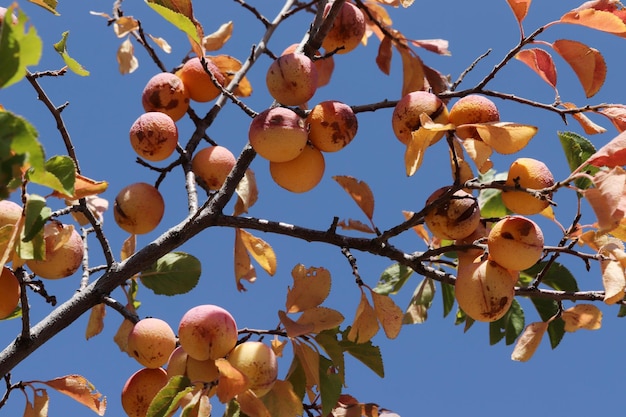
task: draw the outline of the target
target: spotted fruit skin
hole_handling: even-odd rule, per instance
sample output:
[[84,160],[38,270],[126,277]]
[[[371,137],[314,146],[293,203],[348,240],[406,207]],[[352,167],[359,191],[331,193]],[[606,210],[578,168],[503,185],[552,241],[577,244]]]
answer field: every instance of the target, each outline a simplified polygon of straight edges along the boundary
[[143,368],[132,374],[129,378],[122,389],[121,398],[122,406],[128,417],[145,417],[151,402],[159,391],[167,384],[168,380],[167,373],[161,368]]
[[306,122],[309,128],[309,139],[312,144],[322,152],[336,152],[344,148],[353,140],[357,133],[358,127],[358,120],[351,107],[341,102],[334,100],[328,100],[319,103],[313,107],[307,117]]
[[[394,133],[398,140],[404,144],[408,144],[412,136],[412,132],[418,130],[421,126],[420,114],[425,113],[435,122],[443,124],[448,124],[448,111],[442,100],[432,93],[424,91],[414,91],[402,97],[395,106],[392,115],[392,126]],[[443,137],[444,132],[438,132],[431,140],[431,145],[435,143]]]
[[276,100],[284,105],[291,106],[297,106],[305,103],[313,97],[317,89],[318,79],[317,68],[311,59],[305,55],[300,53],[290,53],[278,57],[270,66],[266,75],[266,83],[270,94]]
[[159,111],[167,114],[175,121],[180,120],[186,113],[188,109],[190,100],[189,95],[181,79],[173,73],[163,72],[155,75],[148,81],[142,92],[142,104],[146,112],[153,111]]
[[226,310],[219,306],[206,304],[194,307],[187,311],[183,316],[179,324],[178,333],[180,344],[189,356],[199,361],[204,361],[210,359],[216,359],[224,357],[235,347],[238,335],[236,323],[232,315]]
[[250,384],[250,389],[255,393],[257,397],[261,397],[269,392],[275,383],[278,375],[278,366],[276,357],[272,349],[267,345],[261,342],[255,341],[247,341],[236,346],[228,357],[228,361],[236,368],[248,377]]
[[535,222],[523,216],[508,216],[498,221],[492,228],[488,237],[488,246],[489,256],[500,265],[506,268],[517,271],[521,271],[531,267],[541,258],[543,252],[544,240],[543,232]]
[[167,322],[157,318],[145,318],[136,323],[129,335],[127,348],[130,355],[136,359],[143,366],[149,368],[157,368],[165,365],[176,346],[176,337],[173,331]]
[[178,129],[171,117],[164,113],[158,112],[146,112],[138,117],[131,126],[129,134],[131,145],[137,154],[144,159],[151,161],[161,161],[167,159],[174,151],[178,143]]
[[[480,223],[480,211],[477,199],[466,191],[462,190],[456,190],[449,199],[441,204],[430,209],[424,216],[425,224],[433,234],[438,238],[452,240],[465,238],[470,235],[476,230]],[[433,203],[447,192],[448,187],[442,187],[431,194],[426,203],[428,205]]]
[[118,226],[127,232],[133,234],[145,234],[150,232],[158,226],[165,212],[165,205],[163,197],[157,188],[149,184],[141,182],[137,182],[129,185],[120,190],[115,199],[113,211],[115,221]]
[[[349,1],[346,1],[342,6],[325,38],[322,43],[323,48],[328,52],[335,52],[338,54],[345,54],[355,49],[360,43],[365,33],[366,28],[365,17],[362,11]],[[324,16],[328,15],[334,2],[332,1],[326,4],[324,11]]]
[[[554,185],[555,181],[553,176],[546,164],[541,161],[531,158],[518,158],[510,165],[505,185],[510,186],[518,186],[530,189],[538,190],[550,187]],[[529,215],[538,214],[549,206],[550,202],[547,200],[540,199],[524,191],[508,190],[502,191],[502,200],[505,206],[514,213],[522,215]],[[550,194],[546,197],[551,198],[552,194]]]
[[257,115],[252,121],[249,128],[249,141],[251,146],[260,156],[269,161],[274,162],[285,162],[295,159],[303,150],[306,145],[308,138],[308,133],[306,129],[304,120],[293,111],[287,108],[279,107],[267,109]]

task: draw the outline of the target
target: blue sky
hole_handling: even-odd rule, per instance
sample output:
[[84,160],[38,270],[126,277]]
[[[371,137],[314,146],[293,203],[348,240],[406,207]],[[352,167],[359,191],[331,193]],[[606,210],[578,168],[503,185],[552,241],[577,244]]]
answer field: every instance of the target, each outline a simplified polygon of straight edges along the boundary
[[[373,340],[382,350],[387,378],[382,379],[356,361],[347,361],[347,392],[363,402],[375,402],[404,416],[491,415],[604,415],[620,412],[622,344],[624,322],[616,318],[617,308],[604,308],[603,329],[567,334],[555,352],[545,339],[529,363],[511,362],[512,345],[489,346],[487,325],[478,323],[467,333],[453,323],[453,316],[443,319],[441,298],[437,294],[426,324],[405,326],[396,340],[388,341],[381,332]],[[92,74],[83,78],[70,74],[58,79],[44,78],[40,82],[56,106],[69,101],[63,116],[77,150],[84,175],[110,182],[104,197],[112,201],[117,191],[132,181],[154,182],[157,175],[137,165],[127,136],[131,123],[143,112],[140,97],[145,82],[159,70],[135,43],[140,68],[133,74],[120,76],[114,54],[122,39],[117,39],[104,19],[89,14],[89,10],[110,13],[111,1],[60,3],[58,18],[31,4],[19,2],[44,41],[44,55],[36,70],[58,69],[64,64],[51,46],[69,29],[68,52]],[[326,155],[326,173],[320,185],[307,194],[290,194],[270,181],[267,162],[257,158],[253,164],[261,196],[249,215],[325,230],[335,217],[366,220],[347,194],[332,179],[332,175],[350,175],[368,183],[375,196],[374,222],[382,231],[402,221],[402,210],[419,210],[432,190],[451,182],[444,142],[428,150],[422,169],[410,179],[404,173],[402,146],[392,135],[389,109],[359,114],[359,131],[354,141],[342,152]],[[155,296],[141,287],[139,315],[163,318],[175,329],[184,312],[197,304],[216,303],[231,311],[240,327],[273,329],[278,323],[277,310],[283,308],[292,267],[298,263],[329,268],[334,283],[327,305],[341,310],[350,324],[360,295],[347,262],[338,249],[255,232],[276,249],[279,271],[271,278],[256,267],[260,278],[243,293],[237,292],[233,278],[232,255],[233,230],[212,228],[181,247],[203,261],[203,274],[194,292],[176,297]],[[419,53],[425,62],[454,79],[480,54],[493,50],[467,77],[461,88],[473,87],[517,42],[520,34],[507,2],[480,1],[417,2],[409,9],[390,10],[396,28],[412,39],[447,38],[453,56],[443,57],[424,51]],[[118,397],[125,380],[141,366],[118,349],[112,339],[122,317],[108,310],[104,333],[86,342],[84,335],[87,318],[83,317],[14,369],[13,380],[44,380],[76,372],[88,378],[108,399],[108,416],[124,415]],[[332,83],[318,90],[312,102],[334,99],[355,105],[400,98],[400,56],[394,55],[391,77],[383,74],[374,66],[378,40],[372,38],[369,44],[336,59]],[[557,179],[564,179],[569,172],[556,133],[564,129],[583,133],[577,124],[564,125],[558,116],[510,102],[498,101],[502,120],[539,126],[539,134],[516,156],[493,156],[496,169],[505,170],[512,158],[525,155],[546,161]],[[609,69],[605,87],[589,103],[620,102],[625,93],[621,76],[623,40],[580,27],[560,24],[540,37],[549,42],[563,37],[578,40],[602,51]],[[263,26],[235,2],[221,1],[219,6],[196,3],[196,15],[208,33],[227,21],[234,20],[234,34],[222,51],[244,60],[262,36]],[[64,150],[54,121],[27,82],[0,90],[0,105],[27,118],[37,128],[48,157]],[[168,68],[174,68],[189,51],[187,39],[142,2],[122,2],[125,13],[140,19],[146,32],[167,39],[174,51],[160,55]],[[488,87],[551,104],[555,92],[520,62],[512,61]],[[227,105],[207,134],[237,154],[246,143],[249,120],[235,106]],[[143,246],[185,217],[184,178],[177,171],[166,178],[161,189],[166,199],[166,217],[156,232],[137,238]],[[527,34],[580,4],[572,1],[533,3],[526,24]],[[311,15],[302,14],[288,19],[268,45],[276,53],[302,39]],[[272,104],[264,85],[265,72],[271,61],[264,56],[249,75],[254,91],[246,103],[258,112]],[[557,58],[558,86],[562,99],[582,105],[587,101],[571,70]],[[355,252],[362,277],[372,287],[390,261]],[[578,279],[580,289],[599,289],[601,284],[597,265],[587,274],[581,261],[573,259],[564,261]],[[87,409],[51,391],[50,415],[94,415]],[[78,276],[45,284],[60,301],[70,297],[78,286]],[[111,212],[106,213],[104,228],[117,256],[127,235],[115,225]],[[408,232],[392,243],[408,252],[425,249],[416,235]],[[556,213],[567,222],[574,212],[573,199],[559,192]],[[0,323],[0,344],[5,345],[19,332],[19,320]],[[52,308],[31,293],[32,322],[42,319]],[[20,415],[24,405],[23,398],[15,392],[0,415]],[[594,118],[609,131],[591,139],[598,148],[617,134],[605,119]],[[395,302],[404,308],[420,278],[414,275]],[[558,243],[559,229],[539,218],[549,245]],[[253,2],[270,19],[282,2]],[[182,140],[194,131],[191,121],[183,118],[178,124]],[[519,300],[526,309],[526,323],[539,319],[527,300]],[[210,103],[193,105],[200,116],[210,109]],[[279,362],[282,376],[290,364],[286,357]],[[103,261],[95,250],[89,258],[96,264]]]

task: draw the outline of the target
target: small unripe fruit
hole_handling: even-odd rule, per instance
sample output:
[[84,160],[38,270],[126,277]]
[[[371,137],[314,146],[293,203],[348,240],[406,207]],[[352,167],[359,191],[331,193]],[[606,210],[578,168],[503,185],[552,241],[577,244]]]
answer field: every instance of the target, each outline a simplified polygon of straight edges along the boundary
[[218,145],[202,149],[195,154],[192,160],[192,169],[195,175],[201,179],[210,190],[218,190],[223,184],[236,163],[236,159],[232,152],[226,148]]
[[502,266],[511,270],[517,271],[521,271],[531,267],[540,259],[543,252],[544,238],[542,231],[535,222],[527,218],[520,216],[510,216],[502,219],[493,226],[488,237],[489,257]]
[[247,341],[236,346],[228,357],[228,361],[236,368],[249,378],[250,388],[257,397],[261,397],[269,392],[273,386],[277,378],[278,372],[278,366],[275,354],[269,346],[261,342],[253,341]]
[[488,98],[480,95],[469,95],[459,99],[450,109],[449,114],[449,122],[457,126],[456,132],[459,137],[464,139],[469,138],[479,138],[475,127],[458,127],[465,124],[484,123],[496,122],[500,120],[499,112],[494,102]]
[[175,122],[183,117],[187,111],[189,106],[189,95],[181,79],[172,73],[163,72],[155,75],[147,83],[142,93],[142,104],[145,111],[158,111],[168,114]]
[[200,361],[225,357],[233,348],[236,344],[238,335],[236,323],[232,316],[227,310],[215,305],[199,305],[187,311],[183,316],[180,322],[178,332],[180,344],[190,357]]
[[[400,99],[394,108],[392,116],[392,124],[393,130],[397,138],[404,144],[408,144],[412,136],[412,132],[418,130],[421,126],[420,114],[426,113],[434,122],[444,124],[448,123],[448,111],[444,103],[435,95],[429,92],[423,91],[415,91],[406,95]],[[431,141],[431,145],[443,137],[444,132],[438,132]]]
[[5,318],[15,311],[20,301],[21,290],[18,279],[10,269],[3,267],[0,274],[0,320]]
[[325,162],[324,157],[320,150],[310,145],[306,145],[303,151],[295,159],[284,162],[270,162],[269,167],[271,175],[276,184],[289,191],[296,193],[301,193],[309,191],[317,185],[323,177],[325,169]]
[[[506,183],[507,186],[514,186],[518,185],[524,188],[538,190],[553,186],[555,182],[552,174],[548,167],[542,162],[538,160],[530,158],[519,158],[511,164],[508,173]],[[506,190],[502,192],[502,200],[505,206],[510,210],[515,213],[523,215],[530,215],[539,213],[550,205],[549,201],[537,198],[530,194],[524,191],[510,191]],[[551,198],[551,193],[546,197]]]
[[176,125],[172,118],[166,114],[161,112],[147,112],[138,117],[132,125],[129,133],[131,145],[136,153],[141,157],[150,161],[161,161],[169,157],[175,151],[178,141],[178,130]]
[[[345,54],[355,49],[361,41],[365,33],[366,28],[365,19],[363,12],[347,0],[342,6],[325,38],[322,42],[322,46],[327,52],[331,52],[335,51],[339,54]],[[331,1],[326,4],[324,11],[324,16],[327,16],[332,6],[333,2]]]
[[325,152],[335,152],[340,150],[349,144],[356,135],[358,127],[358,121],[351,107],[341,102],[333,100],[328,100],[315,105],[307,117],[306,121],[309,127],[309,140],[319,150]]
[[258,114],[252,121],[249,130],[249,141],[254,150],[263,158],[273,162],[285,162],[296,158],[303,150],[307,142],[308,136],[304,121],[301,117],[291,110],[283,107],[275,107],[264,111]]
[[44,236],[46,251],[44,260],[27,260],[26,264],[30,270],[41,278],[50,279],[58,279],[68,277],[75,273],[80,267],[82,263],[84,251],[84,247],[82,239],[79,233],[70,225],[66,225],[56,222],[49,222],[44,227]]
[[[0,229],[7,228],[14,228],[17,223],[21,217],[22,213],[22,207],[16,203],[9,200],[0,200]],[[7,241],[0,242],[0,256],[1,258],[8,246],[8,237],[10,236],[10,232],[7,236]],[[10,254],[7,259],[10,260],[11,258]]]
[[[332,74],[334,70],[334,60],[332,55],[326,56],[322,59],[320,53],[316,50],[314,57],[320,59],[314,59],[313,62],[317,70],[317,88],[327,85],[330,81]],[[290,53],[294,53],[298,46],[298,44],[292,44],[283,51],[281,55],[285,55]]]
[[119,227],[131,234],[143,234],[148,233],[156,228],[160,222],[163,216],[165,207],[163,198],[158,190],[154,186],[142,182],[138,182],[124,187],[118,194],[114,203],[114,218]]
[[[478,202],[475,197],[463,190],[457,190],[447,201],[429,210],[425,216],[425,222],[430,231],[438,238],[451,240],[458,239],[462,239],[472,234],[480,224],[480,212]],[[429,205],[446,193],[449,187],[442,187],[431,194],[427,200],[425,205]]]
[[149,368],[157,368],[165,365],[176,346],[176,337],[173,331],[167,322],[157,318],[145,318],[135,324],[128,338],[128,344],[127,348],[130,355],[134,357],[142,366]]
[[127,381],[122,389],[121,398],[122,407],[129,417],[145,417],[151,402],[159,391],[167,384],[168,380],[167,373],[161,368],[142,368],[131,376]]
[[317,69],[310,58],[303,54],[299,53],[290,53],[279,57],[271,64],[266,75],[266,82],[269,92],[273,98],[283,105],[294,106],[303,104],[313,97],[317,88]]
[[465,258],[460,258],[457,277],[455,284],[455,296],[460,308],[470,317],[475,320],[485,322],[494,322],[506,314],[510,307],[514,298],[516,275],[512,272],[493,261],[487,260],[477,263],[463,265]]
[[[185,62],[181,68],[175,73],[182,81],[186,89],[191,100],[198,102],[208,102],[218,97],[221,91],[213,82],[210,76],[205,70],[199,57],[193,57]],[[224,85],[225,81],[225,77],[220,71],[210,57],[205,57],[205,61],[208,68],[220,85]]]

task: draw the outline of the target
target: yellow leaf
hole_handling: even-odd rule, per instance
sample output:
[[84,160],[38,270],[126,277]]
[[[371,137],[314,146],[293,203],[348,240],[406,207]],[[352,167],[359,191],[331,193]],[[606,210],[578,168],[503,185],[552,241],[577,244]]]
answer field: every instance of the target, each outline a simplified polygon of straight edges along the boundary
[[368,184],[363,181],[360,181],[350,176],[333,176],[332,178],[349,194],[368,218],[369,220],[373,220],[374,204],[374,196]]
[[293,339],[292,346],[294,351],[305,373],[306,385],[308,387],[319,386],[320,381],[319,378],[319,353],[314,350],[308,345],[304,343],[300,343]]
[[292,384],[289,381],[277,380],[271,390],[261,398],[263,402],[269,411],[271,416],[276,417],[290,417],[303,415],[304,412],[302,402],[298,395],[294,391]]
[[248,390],[250,384],[247,376],[233,366],[225,358],[220,358],[215,361],[215,364],[219,371],[219,378],[217,388],[217,396],[220,402],[225,403],[231,400],[240,394]]
[[241,237],[241,229],[235,228],[235,235],[234,258],[234,264],[236,284],[238,291],[246,291],[246,289],[241,282],[242,280],[246,280],[251,283],[256,282],[256,272],[254,267],[251,263],[249,256],[244,243]]
[[370,340],[378,331],[379,327],[376,313],[368,301],[364,291],[361,291],[361,299],[356,312],[354,321],[348,335],[348,340],[357,343],[364,343]]
[[411,176],[415,174],[422,164],[425,152],[431,143],[432,139],[437,136],[437,132],[425,129],[424,127],[421,127],[417,130],[411,132],[411,138],[406,147],[404,158],[406,173],[407,176]]
[[61,15],[57,12],[56,8],[57,6],[57,0],[29,0],[29,2],[37,5],[43,8],[57,16]]
[[524,362],[529,360],[532,357],[540,343],[543,336],[548,328],[549,322],[535,322],[528,325],[520,336],[510,358],[515,361],[520,361]]
[[[583,113],[573,113],[572,116],[583,128],[584,132],[588,134],[598,134],[606,132],[605,128],[597,124],[590,119]],[[562,103],[565,108],[569,109],[578,107],[574,103]]]
[[122,245],[121,252],[121,260],[123,261],[130,257],[131,256],[136,252],[136,235],[132,234],[126,239],[125,239]]
[[33,403],[34,407],[35,415],[39,417],[48,417],[49,401],[49,397],[46,389],[41,389],[35,391],[34,396],[34,401]]
[[589,304],[578,304],[564,311],[561,316],[565,323],[565,331],[569,332],[573,332],[580,329],[595,330],[601,328],[602,313],[596,306]]
[[344,316],[336,310],[325,307],[314,307],[304,311],[297,321],[298,324],[303,325],[313,325],[313,333],[317,333],[337,327],[344,321]]
[[121,38],[127,35],[131,32],[139,29],[139,22],[131,16],[123,16],[116,20],[113,26],[114,31],[117,37]]
[[134,326],[133,322],[127,319],[124,319],[113,338],[114,342],[118,345],[119,349],[123,352],[129,353],[128,350],[128,337]]
[[101,303],[91,308],[90,316],[89,317],[86,332],[86,340],[101,333],[104,327],[104,319],[106,312],[105,308],[105,304]]
[[624,297],[626,286],[626,278],[624,273],[624,269],[620,262],[612,260],[601,260],[600,263],[602,274],[602,280],[605,292],[604,298],[604,302],[609,305],[614,304],[624,299]]
[[105,181],[97,181],[86,177],[77,173],[75,174],[74,195],[68,195],[55,191],[50,195],[60,198],[66,198],[76,200],[90,196],[96,195],[105,192],[108,187],[108,183]]
[[[225,86],[229,85],[233,78],[235,73],[240,70],[242,65],[240,61],[233,57],[228,55],[218,55],[210,57],[217,67],[218,67],[225,78]],[[246,77],[243,77],[233,92],[236,96],[243,97],[249,97],[252,93],[252,87],[249,81]]]
[[218,30],[213,33],[208,35],[203,38],[202,42],[203,46],[206,51],[216,51],[222,48],[227,41],[231,38],[233,30],[233,22],[229,20],[229,22],[222,24]]
[[288,337],[293,338],[313,333],[315,327],[313,323],[299,323],[289,318],[285,312],[279,309],[278,314],[279,318],[285,329]]
[[307,269],[301,264],[297,264],[292,271],[292,275],[294,282],[293,288],[289,288],[286,300],[286,307],[287,313],[294,313],[318,306],[326,299],[330,292],[331,284],[331,277],[329,271],[323,268],[312,267]]
[[562,39],[553,42],[552,46],[572,68],[576,74],[585,92],[587,98],[594,96],[600,89],[604,83],[607,71],[606,63],[598,50],[577,41]]
[[375,313],[386,335],[390,339],[395,339],[401,330],[403,318],[403,312],[388,295],[384,295],[371,291]]
[[473,124],[482,140],[490,146],[497,152],[501,154],[513,154],[524,148],[534,136],[537,132],[537,127],[508,122],[496,122],[492,123]]
[[247,213],[249,208],[254,205],[258,198],[258,190],[255,176],[252,170],[248,169],[239,183],[236,188],[236,192],[238,197],[234,211],[234,216],[238,216],[243,213]]
[[400,54],[402,60],[403,70],[403,82],[401,96],[404,96],[414,91],[420,91],[424,90],[425,76],[423,64],[420,58],[412,51],[408,47],[395,43],[396,48]]
[[117,51],[117,55],[116,56],[118,64],[118,69],[121,74],[129,74],[134,72],[138,68],[139,64],[137,59],[134,54],[134,47],[128,37],[120,46]]
[[65,376],[42,382],[55,390],[68,396],[78,402],[86,406],[100,416],[104,415],[106,408],[106,398],[103,397],[87,379],[79,375],[68,375]]
[[284,348],[286,345],[287,341],[285,340],[279,340],[276,335],[275,338],[271,340],[271,347],[274,353],[277,357],[282,357]]
[[272,416],[264,404],[250,389],[240,394],[236,398],[242,412],[246,415],[250,417],[272,417]]
[[462,145],[465,150],[476,166],[479,172],[483,174],[493,167],[493,163],[490,159],[492,152],[492,148],[483,141],[472,138],[468,138],[462,141]]
[[242,242],[248,252],[270,276],[276,272],[276,257],[272,247],[263,240],[240,228],[238,231]]

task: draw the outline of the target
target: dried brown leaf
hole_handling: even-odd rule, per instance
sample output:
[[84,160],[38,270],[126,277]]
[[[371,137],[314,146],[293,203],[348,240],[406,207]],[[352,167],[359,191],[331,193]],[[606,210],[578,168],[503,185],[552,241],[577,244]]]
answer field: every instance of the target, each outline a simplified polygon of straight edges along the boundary
[[602,313],[596,306],[589,304],[578,304],[570,308],[564,310],[561,317],[565,323],[565,331],[569,332],[573,332],[580,329],[595,330],[601,328]]
[[148,34],[148,35],[153,42],[166,53],[171,53],[172,49],[168,42],[163,38],[161,37],[156,37],[152,35]]
[[600,263],[602,274],[602,281],[605,292],[604,299],[604,303],[611,305],[616,303],[624,299],[626,287],[626,277],[624,273],[624,268],[620,262],[613,260],[601,260]]
[[136,251],[136,235],[132,234],[126,239],[125,239],[122,245],[120,256],[122,261],[128,258],[133,255]]
[[540,343],[543,336],[548,328],[549,322],[535,322],[527,325],[517,342],[510,358],[515,361],[520,361],[524,362],[529,360],[532,357]]
[[87,340],[94,336],[100,334],[104,328],[104,318],[106,313],[105,304],[101,303],[91,308],[86,331],[86,336],[85,334]]
[[379,46],[378,53],[376,57],[376,62],[379,68],[384,74],[389,75],[392,57],[392,42],[391,37],[385,36],[381,42]]
[[122,38],[131,32],[139,29],[139,22],[131,16],[123,16],[117,19],[113,25],[114,32],[118,38]]
[[422,61],[418,56],[411,51],[408,47],[396,44],[396,48],[401,56],[403,68],[403,83],[401,93],[402,96],[414,91],[423,91],[425,84],[425,74]]
[[448,48],[449,46],[449,41],[442,39],[429,39],[425,40],[412,40],[411,44],[425,49],[431,52],[437,53],[437,54],[445,56],[450,56],[451,54]]
[[[242,63],[234,57],[227,55],[210,56],[211,59],[220,70],[225,78],[225,86],[228,86],[232,80],[236,72],[240,70],[242,66]],[[248,79],[244,76],[239,82],[233,93],[239,97],[249,97],[252,93],[252,87]]]
[[134,55],[134,47],[128,38],[120,45],[117,51],[117,59],[119,71],[122,74],[128,74],[133,73],[137,69],[139,65],[138,60]]
[[357,220],[350,219],[346,220],[348,221],[342,220],[337,223],[337,227],[338,227],[344,230],[353,230],[362,232],[367,233],[372,233],[372,234],[376,233],[371,227]]
[[203,46],[206,51],[216,51],[222,48],[229,39],[231,38],[233,30],[233,21],[228,22],[223,24],[214,32],[204,37],[202,41]]
[[421,126],[418,130],[411,132],[411,139],[406,147],[404,158],[406,174],[408,176],[414,175],[421,166],[423,161],[425,152],[431,143],[433,138],[437,135],[437,131],[428,130]]
[[[584,129],[585,133],[590,134],[597,134],[606,132],[606,129],[590,120],[585,114],[581,113],[573,113],[572,116]],[[578,107],[574,103],[563,103],[563,107],[570,109]]]
[[118,346],[121,351],[129,354],[128,349],[128,337],[134,326],[133,322],[127,319],[124,319],[121,324],[113,338],[114,341]]
[[258,189],[254,173],[251,169],[247,169],[241,181],[237,184],[236,191],[238,197],[235,205],[234,216],[238,216],[249,211],[247,210],[254,205],[258,199]]

